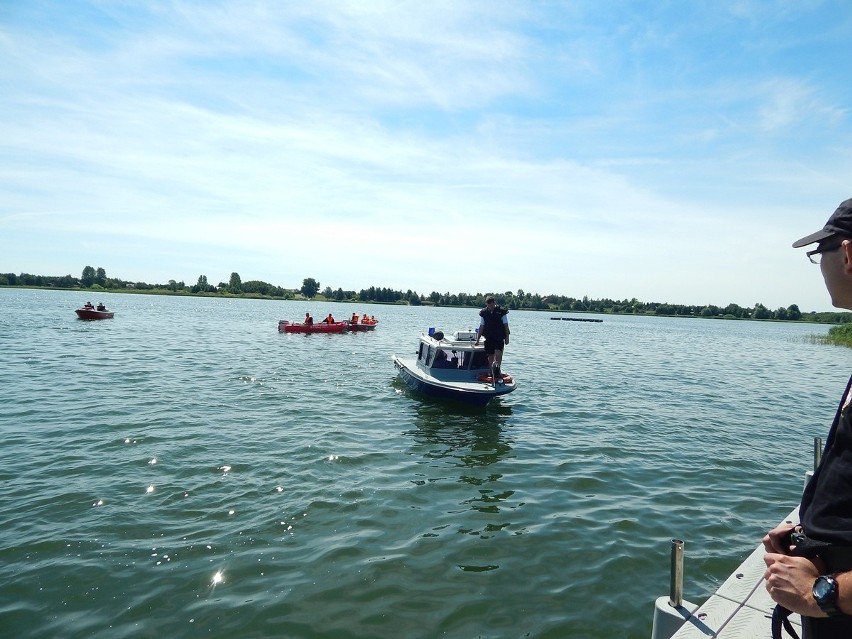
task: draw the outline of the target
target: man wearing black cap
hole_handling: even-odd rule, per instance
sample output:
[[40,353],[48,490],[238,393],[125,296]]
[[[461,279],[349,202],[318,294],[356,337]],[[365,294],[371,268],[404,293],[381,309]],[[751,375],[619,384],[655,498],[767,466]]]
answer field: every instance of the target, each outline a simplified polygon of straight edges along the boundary
[[[849,405],[852,382],[850,378],[828,435],[821,462],[804,491],[799,511],[801,524],[797,526],[783,524],[768,533],[764,539],[766,571],[766,587],[772,599],[779,604],[774,618],[785,609],[802,615],[803,639],[852,638],[852,409]],[[794,248],[817,244],[806,255],[812,263],[818,264],[833,305],[852,310],[852,198],[840,204],[822,229],[793,243]]]
[[478,344],[481,337],[485,337],[485,351],[489,367],[492,371],[494,381],[496,385],[500,376],[500,369],[502,361],[502,356],[505,345],[509,343],[509,337],[510,333],[507,315],[509,311],[497,305],[493,296],[488,296],[486,300],[486,307],[480,311],[480,329],[475,343]]

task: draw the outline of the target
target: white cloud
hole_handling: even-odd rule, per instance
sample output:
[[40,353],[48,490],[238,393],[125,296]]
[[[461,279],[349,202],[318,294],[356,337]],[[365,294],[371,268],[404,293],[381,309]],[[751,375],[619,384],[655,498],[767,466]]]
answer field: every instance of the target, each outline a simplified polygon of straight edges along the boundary
[[820,100],[815,89],[802,81],[786,78],[777,78],[764,82],[759,87],[759,93],[764,101],[759,111],[760,125],[762,129],[770,131],[785,129],[801,123],[819,123],[823,125],[835,125],[846,119],[847,110]]
[[[777,65],[730,64],[732,42],[752,42],[756,22],[733,20],[725,7],[699,21],[697,8],[677,16],[655,5],[620,13],[597,5],[521,5],[514,3],[307,3],[284,5],[247,2],[62,5],[50,22],[35,17],[47,6],[34,2],[0,26],[0,56],[13,62],[0,68],[0,173],[0,266],[4,271],[77,272],[95,245],[110,254],[109,273],[133,279],[194,281],[200,269],[217,282],[236,270],[244,277],[293,286],[310,275],[333,287],[385,286],[447,291],[515,290],[695,303],[788,304],[801,299],[799,255],[788,256],[789,242],[820,222],[847,193],[846,114],[832,75],[797,74],[787,58],[800,52],[777,47],[760,50]],[[844,50],[845,38],[801,44],[829,53]],[[66,249],[41,250],[60,235],[69,238]],[[789,33],[773,22],[775,42]],[[817,287],[810,304],[826,305]],[[757,56],[751,43],[741,56]],[[778,234],[756,242],[769,228]]]

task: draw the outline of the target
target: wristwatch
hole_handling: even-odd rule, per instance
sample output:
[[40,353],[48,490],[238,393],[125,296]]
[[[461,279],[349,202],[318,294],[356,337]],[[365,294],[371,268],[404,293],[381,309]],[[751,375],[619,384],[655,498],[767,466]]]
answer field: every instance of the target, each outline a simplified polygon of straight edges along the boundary
[[821,575],[815,581],[812,590],[812,595],[822,611],[830,616],[834,616],[844,614],[837,608],[838,590],[838,584],[835,578],[830,575]]

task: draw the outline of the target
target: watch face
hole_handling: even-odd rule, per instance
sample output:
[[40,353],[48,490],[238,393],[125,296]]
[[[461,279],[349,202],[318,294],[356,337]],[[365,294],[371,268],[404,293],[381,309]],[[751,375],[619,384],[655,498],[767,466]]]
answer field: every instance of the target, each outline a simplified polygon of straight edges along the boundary
[[821,576],[814,584],[813,589],[813,597],[818,600],[823,600],[831,595],[834,591],[834,585],[831,580]]

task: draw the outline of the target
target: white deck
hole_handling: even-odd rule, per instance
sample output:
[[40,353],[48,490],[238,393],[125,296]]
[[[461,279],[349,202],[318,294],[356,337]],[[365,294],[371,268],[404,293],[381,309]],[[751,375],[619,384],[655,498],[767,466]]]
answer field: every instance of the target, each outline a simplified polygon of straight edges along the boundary
[[[723,639],[765,639],[771,636],[771,618],[775,603],[766,591],[764,579],[765,565],[763,561],[764,549],[761,543],[709,599],[690,615],[685,602],[680,611],[687,619],[677,632],[671,635],[672,639],[705,639],[712,637]],[[801,624],[799,615],[794,614],[789,617],[801,637]],[[798,508],[788,516],[785,521],[798,522]]]

